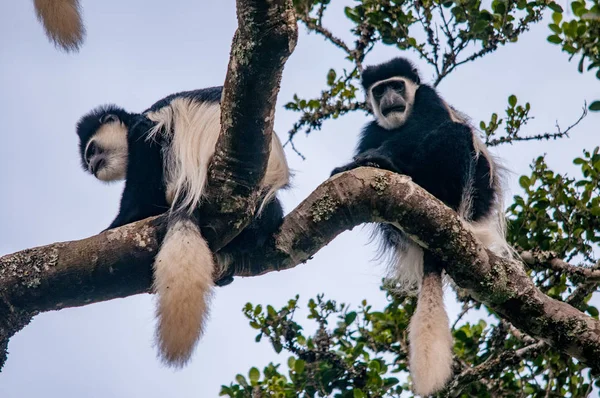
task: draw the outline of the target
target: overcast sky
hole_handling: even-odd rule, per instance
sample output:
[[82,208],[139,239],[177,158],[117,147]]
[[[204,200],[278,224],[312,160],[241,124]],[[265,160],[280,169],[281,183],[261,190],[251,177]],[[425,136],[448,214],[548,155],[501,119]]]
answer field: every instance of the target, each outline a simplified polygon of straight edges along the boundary
[[[236,21],[234,1],[173,1],[127,0],[82,1],[88,36],[80,54],[67,55],[57,51],[49,44],[36,20],[31,1],[0,1],[0,119],[2,123],[0,154],[0,255],[39,245],[88,237],[107,227],[117,212],[122,184],[104,185],[80,170],[74,125],[80,116],[99,104],[112,102],[138,112],[169,93],[223,84]],[[321,250],[311,261],[292,270],[238,280],[217,292],[208,329],[189,366],[180,372],[161,367],[152,346],[154,322],[152,297],[144,295],[39,315],[11,340],[9,359],[0,377],[0,398],[57,397],[213,397],[240,372],[245,374],[252,365],[261,368],[271,361],[286,362],[286,356],[277,357],[267,342],[254,344],[255,330],[250,328],[240,309],[248,302],[281,306],[298,292],[302,303],[321,292],[327,297],[356,305],[364,298],[380,309],[387,302],[379,287],[384,268],[373,262],[374,246],[367,246],[367,232],[357,227]],[[447,100],[477,122],[505,109],[507,97],[513,93],[532,104],[534,119],[525,131],[529,133],[554,132],[557,120],[563,128],[578,119],[584,102],[600,97],[600,85],[592,74],[580,75],[559,48],[546,42],[547,27],[542,23],[515,43],[455,71],[438,89]],[[296,146],[308,157],[305,162],[287,148],[289,162],[296,172],[293,189],[281,196],[287,213],[329,176],[330,170],[350,159],[360,125],[368,119],[358,114],[324,124],[323,130],[297,139]],[[282,108],[295,92],[304,97],[317,95],[324,86],[327,69],[349,67],[341,51],[301,28],[298,46],[285,67],[276,116],[276,130],[283,139],[298,115]],[[509,181],[513,193],[519,193],[516,181],[538,154],[547,153],[550,166],[562,172],[575,173],[571,160],[583,150],[599,146],[600,114],[589,115],[566,141],[509,145],[496,151],[514,173]],[[347,39],[349,25],[342,13],[343,0],[332,5],[326,22],[336,34]],[[367,64],[381,62],[400,54],[396,48],[379,46],[367,59]],[[434,77],[431,70],[410,53],[427,81]],[[455,303],[448,303],[451,319],[459,312]]]

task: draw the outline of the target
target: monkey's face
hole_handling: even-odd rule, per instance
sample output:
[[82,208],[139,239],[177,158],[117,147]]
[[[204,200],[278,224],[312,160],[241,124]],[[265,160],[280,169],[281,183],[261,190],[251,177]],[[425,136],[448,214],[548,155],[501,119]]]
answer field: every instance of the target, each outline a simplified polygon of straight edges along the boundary
[[127,127],[114,115],[105,115],[101,121],[101,125],[86,145],[83,155],[83,159],[88,171],[100,180],[108,182],[125,179],[126,173],[128,153],[127,132]]
[[382,127],[389,130],[397,128],[401,126],[405,123],[411,112],[414,101],[415,94],[418,87],[412,80],[401,77],[395,77],[377,82],[369,88],[368,96],[368,100],[375,116],[378,124]]

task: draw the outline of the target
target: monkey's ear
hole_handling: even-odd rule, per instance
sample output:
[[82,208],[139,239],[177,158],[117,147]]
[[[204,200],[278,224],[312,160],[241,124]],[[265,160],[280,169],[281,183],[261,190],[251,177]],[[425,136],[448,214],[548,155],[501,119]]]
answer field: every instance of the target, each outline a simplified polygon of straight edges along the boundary
[[415,68],[411,71],[414,73],[415,77],[415,82],[418,86],[420,83],[420,79],[418,70]]
[[100,123],[103,124],[115,122],[119,122],[120,120],[117,115],[111,114],[104,114],[100,119]]

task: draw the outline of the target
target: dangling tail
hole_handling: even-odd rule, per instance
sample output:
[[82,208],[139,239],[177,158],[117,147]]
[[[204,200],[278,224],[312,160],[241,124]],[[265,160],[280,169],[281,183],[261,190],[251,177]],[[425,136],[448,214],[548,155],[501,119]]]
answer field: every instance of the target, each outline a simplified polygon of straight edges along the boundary
[[453,348],[453,342],[447,314],[445,310],[443,298],[443,284],[441,272],[441,268],[437,267],[433,259],[426,253],[424,264],[424,274],[418,299],[416,311],[412,316],[409,327],[409,335],[410,349],[409,366],[413,382],[413,390],[418,395],[427,396],[441,390],[452,376]]
[[154,290],[158,296],[156,314],[158,322],[156,333],[160,359],[169,366],[183,367],[190,358],[196,344],[203,333],[203,329],[209,313],[209,305],[214,284],[213,280],[214,262],[212,253],[201,234],[192,215],[170,216],[167,233],[154,263]]
[[78,49],[84,39],[85,33],[80,10],[79,0],[34,0],[34,5],[38,19],[42,24],[49,39],[57,45],[66,51],[73,51]]

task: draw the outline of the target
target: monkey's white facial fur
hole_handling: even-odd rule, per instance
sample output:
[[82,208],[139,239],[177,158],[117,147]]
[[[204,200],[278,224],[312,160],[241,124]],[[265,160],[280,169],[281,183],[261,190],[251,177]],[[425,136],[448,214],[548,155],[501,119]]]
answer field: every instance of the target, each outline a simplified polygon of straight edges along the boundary
[[88,143],[84,153],[84,159],[90,173],[100,180],[107,182],[121,180],[125,179],[126,175],[128,152],[127,133],[127,129],[125,125],[119,121],[113,121],[102,125]]
[[411,80],[403,77],[394,77],[380,81],[374,84],[369,88],[368,99],[378,124],[385,129],[390,130],[398,128],[404,124],[410,115],[414,102],[416,92],[419,86]]

